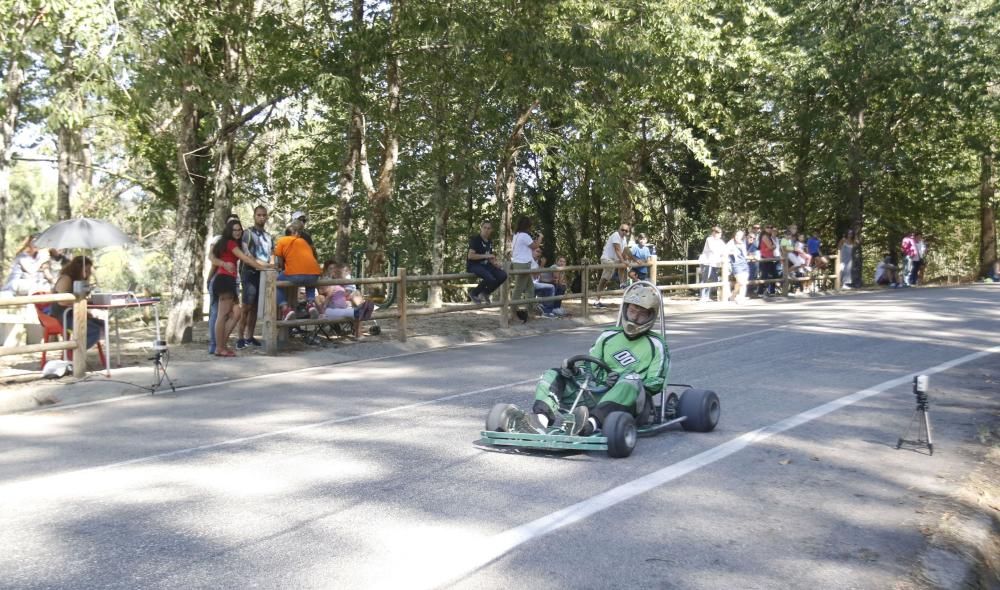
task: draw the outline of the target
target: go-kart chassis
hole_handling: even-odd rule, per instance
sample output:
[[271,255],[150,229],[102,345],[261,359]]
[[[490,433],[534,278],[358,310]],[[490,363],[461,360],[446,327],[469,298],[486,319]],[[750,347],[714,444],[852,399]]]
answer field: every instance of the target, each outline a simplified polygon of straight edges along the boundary
[[[482,430],[480,444],[491,446],[516,447],[544,450],[608,451],[608,439],[600,432],[585,436],[565,434],[561,427],[552,427],[547,434]],[[655,436],[670,427],[684,422],[688,417],[680,416],[668,419],[666,404],[660,403],[655,408],[653,423],[637,426],[636,430],[639,437]],[[668,384],[662,393],[653,397],[671,396],[666,390],[667,387],[690,388],[688,384]]]

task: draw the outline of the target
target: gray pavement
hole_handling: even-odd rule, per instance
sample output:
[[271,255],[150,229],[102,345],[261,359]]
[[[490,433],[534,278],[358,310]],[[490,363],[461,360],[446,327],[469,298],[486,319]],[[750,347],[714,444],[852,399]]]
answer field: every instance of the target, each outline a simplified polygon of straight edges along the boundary
[[[450,584],[460,588],[886,588],[911,577],[925,543],[922,530],[937,517],[920,511],[930,498],[948,495],[976,465],[976,426],[1000,410],[996,388],[981,376],[997,374],[997,354],[972,356],[1000,346],[1000,287],[984,286],[885,292],[673,316],[667,324],[673,359],[671,380],[717,390],[723,403],[719,429],[706,435],[678,430],[643,440],[629,459],[613,460],[599,454],[558,456],[487,452],[473,445],[488,408],[499,401],[526,404],[541,371],[589,347],[600,328],[590,327],[341,365],[311,368],[149,397],[0,417],[0,588],[419,588]],[[907,375],[934,369],[932,403],[937,453],[932,457],[892,448],[914,409]],[[814,409],[859,392],[834,411],[820,415]]]

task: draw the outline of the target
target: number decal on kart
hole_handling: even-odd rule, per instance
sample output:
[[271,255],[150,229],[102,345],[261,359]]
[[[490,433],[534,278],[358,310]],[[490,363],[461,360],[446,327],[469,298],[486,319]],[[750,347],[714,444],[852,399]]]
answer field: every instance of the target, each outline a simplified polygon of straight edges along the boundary
[[629,350],[623,350],[616,353],[612,356],[623,366],[627,366],[637,362],[637,360],[632,354]]

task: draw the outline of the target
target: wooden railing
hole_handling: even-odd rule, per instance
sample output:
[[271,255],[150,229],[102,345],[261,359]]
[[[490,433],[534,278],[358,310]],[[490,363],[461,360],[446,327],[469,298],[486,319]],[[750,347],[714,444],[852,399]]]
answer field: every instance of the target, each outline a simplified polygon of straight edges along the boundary
[[[396,309],[375,311],[373,319],[394,318],[398,320],[398,338],[404,342],[407,337],[407,319],[413,316],[425,316],[479,309],[500,308],[499,323],[502,328],[508,327],[512,307],[557,301],[580,300],[582,305],[582,317],[587,318],[590,312],[588,302],[591,297],[620,295],[623,289],[591,291],[590,282],[596,272],[611,268],[626,272],[626,268],[649,267],[649,279],[661,292],[707,288],[718,288],[718,301],[726,301],[731,295],[729,260],[723,262],[719,281],[701,282],[657,285],[658,269],[666,267],[680,267],[701,266],[697,260],[677,260],[659,261],[652,256],[647,265],[589,264],[550,268],[513,270],[508,262],[503,268],[509,278],[497,291],[500,296],[499,302],[450,305],[437,308],[425,307],[409,309],[406,293],[412,284],[419,283],[479,280],[477,275],[470,273],[457,273],[438,275],[409,275],[406,268],[399,268],[396,276],[374,277],[355,279],[318,279],[314,286],[376,284],[385,285],[396,284]],[[262,325],[266,354],[277,354],[278,342],[286,339],[289,328],[309,325],[343,323],[345,319],[304,319],[283,321],[277,318],[277,288],[287,288],[289,305],[295,306],[297,298],[298,285],[285,281],[277,281],[277,271],[261,271],[261,307],[263,315]],[[575,272],[583,272],[580,293],[568,293],[561,295],[514,300],[510,299],[511,276],[548,272]],[[788,264],[782,264],[782,275],[776,278],[749,281],[748,286],[772,284],[780,285],[781,294],[787,295],[792,284],[813,281],[833,281],[836,291],[841,288],[839,256],[831,256],[833,273],[801,277],[790,276],[786,270]],[[762,261],[779,261],[778,257]]]
[[17,307],[42,303],[49,303],[72,304],[74,324],[72,328],[73,338],[57,342],[45,342],[38,344],[11,346],[0,346],[0,356],[67,350],[73,350],[76,362],[73,362],[73,376],[79,378],[84,377],[86,370],[86,344],[87,322],[87,301],[85,297],[79,298],[72,294],[41,294],[35,295],[0,298],[0,307]]

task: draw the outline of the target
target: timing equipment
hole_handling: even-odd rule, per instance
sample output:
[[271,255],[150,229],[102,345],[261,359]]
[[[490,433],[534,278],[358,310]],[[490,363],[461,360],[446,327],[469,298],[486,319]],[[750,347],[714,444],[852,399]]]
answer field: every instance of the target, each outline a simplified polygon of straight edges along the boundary
[[[932,430],[929,415],[929,402],[927,393],[929,385],[929,379],[927,375],[914,376],[913,383],[913,392],[917,401],[916,409],[907,428],[902,437],[898,439],[896,449],[900,449],[905,445],[911,448],[927,448],[931,456],[933,453]],[[917,426],[916,439],[912,440],[906,439],[915,422]]]

